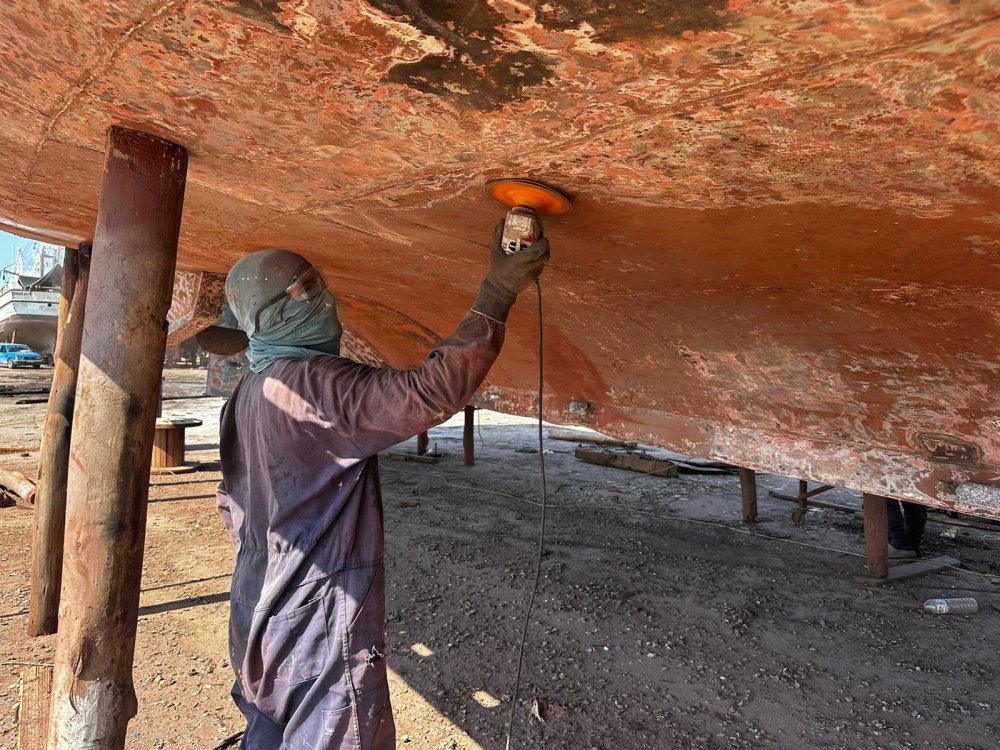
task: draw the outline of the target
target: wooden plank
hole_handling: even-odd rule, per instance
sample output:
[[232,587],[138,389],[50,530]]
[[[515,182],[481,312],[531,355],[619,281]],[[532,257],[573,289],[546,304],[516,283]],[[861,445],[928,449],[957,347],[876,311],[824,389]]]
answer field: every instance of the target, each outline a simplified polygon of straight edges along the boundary
[[608,447],[618,447],[630,449],[636,449],[638,444],[620,440],[596,433],[587,433],[576,431],[570,431],[550,430],[547,436],[551,439],[565,441],[585,443],[607,446]]
[[423,455],[393,452],[384,454],[386,458],[393,460],[407,462],[412,462],[434,464],[438,463],[438,457],[429,455]]
[[20,680],[20,700],[17,750],[46,750],[52,679],[52,666],[44,666],[32,666],[22,670]]
[[932,558],[920,559],[890,566],[886,577],[859,576],[858,580],[869,585],[876,586],[905,580],[915,577],[941,571],[947,569],[961,566],[961,561],[957,558],[946,556],[939,556]]
[[666,478],[675,478],[678,474],[678,469],[676,465],[669,461],[641,456],[603,451],[578,448],[574,453],[575,458],[586,462],[609,467],[623,469]]

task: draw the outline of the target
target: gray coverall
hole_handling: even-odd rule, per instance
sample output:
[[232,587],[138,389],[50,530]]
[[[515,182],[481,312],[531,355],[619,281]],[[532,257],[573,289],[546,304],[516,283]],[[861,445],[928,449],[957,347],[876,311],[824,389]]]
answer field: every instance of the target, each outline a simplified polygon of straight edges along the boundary
[[395,733],[386,678],[384,627],[383,514],[376,453],[447,419],[466,404],[487,374],[503,343],[504,325],[471,311],[450,337],[440,342],[419,368],[411,370],[378,369],[335,356],[278,360],[262,373],[248,373],[222,411],[220,446],[223,480],[218,492],[219,510],[237,548],[231,593],[230,657],[237,675],[232,696],[248,721],[242,747],[254,750],[382,750],[395,747]]

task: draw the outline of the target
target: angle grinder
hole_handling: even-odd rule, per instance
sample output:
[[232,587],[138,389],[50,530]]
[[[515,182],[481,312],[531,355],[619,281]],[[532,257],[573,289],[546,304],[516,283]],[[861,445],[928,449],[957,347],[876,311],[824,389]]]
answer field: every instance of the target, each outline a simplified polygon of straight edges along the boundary
[[507,255],[518,252],[543,236],[540,215],[555,215],[567,213],[570,209],[570,202],[566,197],[557,191],[539,182],[523,179],[497,179],[486,184],[485,191],[491,197],[510,208],[505,220],[502,235],[502,248]]
[[[521,179],[501,179],[488,182],[484,189],[488,195],[510,208],[502,229],[502,248],[507,255],[516,253],[542,237],[542,228],[539,215],[566,214],[571,208],[567,197],[542,183]],[[531,593],[526,609],[520,641],[516,674],[506,735],[505,750],[511,750],[514,721],[520,690],[525,647],[532,609],[538,587],[544,549],[547,494],[545,477],[543,425],[544,421],[543,407],[544,401],[543,333],[542,292],[541,285],[536,281],[538,308],[538,451],[541,479],[541,512],[538,547]]]

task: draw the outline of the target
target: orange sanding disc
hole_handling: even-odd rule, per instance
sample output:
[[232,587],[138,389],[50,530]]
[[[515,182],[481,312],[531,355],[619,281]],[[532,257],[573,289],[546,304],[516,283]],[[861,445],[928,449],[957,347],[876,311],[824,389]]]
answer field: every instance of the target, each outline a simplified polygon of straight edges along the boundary
[[497,179],[486,184],[485,189],[488,196],[509,207],[521,206],[531,208],[541,215],[555,215],[568,213],[571,207],[569,200],[556,190],[536,181],[523,179]]

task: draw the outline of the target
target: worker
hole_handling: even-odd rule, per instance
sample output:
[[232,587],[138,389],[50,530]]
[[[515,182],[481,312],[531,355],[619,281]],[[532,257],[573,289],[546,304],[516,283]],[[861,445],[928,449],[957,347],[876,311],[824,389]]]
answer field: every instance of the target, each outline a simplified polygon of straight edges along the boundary
[[927,517],[927,510],[926,506],[916,503],[887,498],[888,526],[888,556],[890,560],[903,561],[920,557],[920,545]]
[[487,273],[474,304],[452,335],[438,343],[419,367],[408,370],[370,367],[339,356],[341,330],[334,298],[319,270],[298,254],[278,248],[248,254],[233,266],[226,280],[226,298],[249,339],[250,369],[222,410],[220,432],[222,480],[218,492],[219,511],[237,549],[230,604],[229,648],[236,679],[231,694],[248,721],[241,747],[253,750],[334,749],[384,750],[395,747],[395,729],[388,693],[384,631],[383,513],[376,454],[443,421],[464,407],[482,382],[501,349],[508,312],[519,293],[537,280],[550,254],[544,237],[509,257],[500,249],[502,223],[493,236]]

